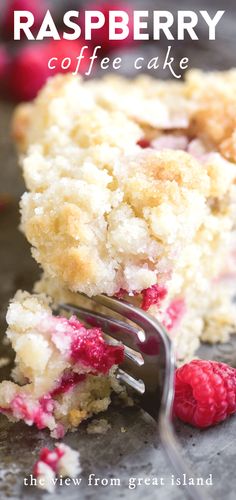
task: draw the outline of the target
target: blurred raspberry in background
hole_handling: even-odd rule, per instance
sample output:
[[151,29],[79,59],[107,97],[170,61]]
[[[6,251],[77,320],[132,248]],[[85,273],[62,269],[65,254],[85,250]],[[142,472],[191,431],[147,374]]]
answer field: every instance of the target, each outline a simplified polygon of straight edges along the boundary
[[[58,61],[57,63],[55,60],[53,65],[57,65],[55,69],[50,70],[50,74],[51,76],[59,72],[67,73],[68,72],[75,72],[77,65],[77,57],[79,56],[83,46],[88,46],[83,52],[83,58],[80,63],[79,70],[79,74],[84,74],[88,69],[89,62],[89,58],[92,54],[92,50],[89,46],[89,43],[80,38],[74,41],[70,41],[62,39],[59,41],[50,41],[49,43],[45,44],[45,48],[47,57],[47,61],[54,57],[57,57]],[[66,69],[62,69],[60,66],[63,59],[71,58],[71,65]]]
[[[133,22],[132,18],[133,8],[132,6],[126,3],[110,2],[106,1],[98,2],[86,3],[86,10],[98,10],[104,14],[105,20],[105,25],[101,28],[92,32],[91,38],[91,43],[93,47],[97,45],[101,45],[103,53],[107,53],[112,50],[116,50],[121,48],[124,49],[135,43],[133,39]],[[126,12],[129,16],[129,21],[128,25],[129,29],[129,34],[127,38],[123,40],[109,40],[109,11],[122,11]],[[82,33],[84,37],[84,14],[82,13],[79,18],[80,22],[82,25]],[[119,28],[117,28],[117,33],[119,33]],[[117,16],[117,22],[119,19]]]
[[[11,62],[8,77],[8,87],[10,95],[15,101],[25,101],[32,100],[45,83],[48,78],[58,73],[63,73],[74,72],[77,65],[77,61],[76,57],[80,55],[81,48],[87,44],[83,41],[67,41],[62,39],[57,41],[48,41],[36,44],[25,45],[15,56]],[[89,58],[91,54],[90,50],[86,49],[84,53],[84,59],[82,59],[78,72],[83,74],[87,71]],[[69,68],[65,69],[61,68],[62,59],[70,57],[72,62]],[[57,58],[58,60],[54,62],[55,69],[49,69],[48,62],[52,58]]]
[[[78,70],[82,75],[88,70],[90,57],[96,45],[101,45],[103,55],[117,49],[124,49],[133,43],[133,29],[132,16],[130,15],[129,32],[128,38],[124,40],[110,41],[108,23],[109,10],[122,10],[130,14],[134,8],[125,3],[112,3],[105,0],[99,3],[92,0],[90,4],[84,1],[82,9],[80,1],[72,7],[80,12],[78,21],[81,27],[81,37],[77,40],[71,41],[63,39],[56,41],[49,38],[41,42],[33,41],[29,42],[24,36],[22,42],[14,42],[14,10],[29,10],[34,16],[35,22],[31,30],[36,36],[48,8],[62,37],[63,29],[63,14],[73,6],[69,1],[64,4],[64,8],[60,11],[61,2],[57,2],[46,0],[8,0],[3,11],[1,22],[1,32],[6,43],[0,46],[0,93],[17,102],[33,100],[48,78],[58,73],[75,72],[82,47],[89,46],[84,51]],[[105,26],[93,32],[91,41],[84,41],[84,10],[100,10],[105,16]],[[62,60],[71,58],[71,64],[66,63],[63,70],[61,66]],[[53,61],[54,68],[49,70],[48,63],[51,58],[58,58]],[[68,27],[64,30],[69,32]]]
[[14,39],[14,11],[20,10],[24,10],[29,11],[34,15],[35,24],[31,31],[37,30],[40,26],[44,18],[46,12],[49,7],[48,1],[44,0],[8,0],[5,11],[2,18],[2,32],[5,38],[10,39]]
[[49,76],[50,72],[47,66],[45,48],[41,45],[27,45],[21,49],[11,61],[11,62],[7,78],[10,97],[17,101],[25,101],[33,99],[44,84]]

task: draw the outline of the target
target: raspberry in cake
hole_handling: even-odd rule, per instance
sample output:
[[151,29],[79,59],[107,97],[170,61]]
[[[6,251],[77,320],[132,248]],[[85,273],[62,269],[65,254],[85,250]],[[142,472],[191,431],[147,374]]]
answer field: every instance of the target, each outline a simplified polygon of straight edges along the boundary
[[21,227],[32,247],[32,254],[45,272],[36,289],[51,296],[54,301],[69,300],[76,304],[87,301],[77,293],[82,292],[89,296],[104,293],[111,296],[122,296],[140,306],[164,323],[174,343],[178,361],[191,359],[199,344],[200,339],[211,342],[225,341],[236,326],[236,313],[231,301],[235,291],[235,251],[236,151],[234,143],[236,124],[236,72],[232,70],[224,73],[190,72],[183,82],[163,82],[144,76],[131,81],[115,76],[93,81],[86,81],[74,76],[58,76],[50,80],[32,104],[19,107],[16,113],[13,128],[21,153],[21,162],[27,189],[21,200]]
[[0,411],[13,421],[23,420],[28,425],[34,425],[39,429],[49,428],[52,437],[61,438],[68,429],[72,429],[78,426],[80,422],[106,409],[110,405],[112,388],[117,391],[124,391],[115,379],[114,369],[123,359],[123,345],[112,346],[106,343],[100,328],[92,328],[88,329],[75,317],[67,318],[53,315],[48,302],[45,296],[30,295],[26,292],[18,292],[9,307],[7,315],[8,328],[7,335],[16,353],[15,364],[12,375],[13,381],[3,381],[0,385]]

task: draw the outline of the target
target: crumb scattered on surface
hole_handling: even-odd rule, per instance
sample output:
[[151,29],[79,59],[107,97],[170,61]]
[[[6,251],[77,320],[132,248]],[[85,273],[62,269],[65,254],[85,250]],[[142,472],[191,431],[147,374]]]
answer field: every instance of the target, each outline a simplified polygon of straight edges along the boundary
[[62,443],[57,443],[54,449],[50,451],[47,447],[42,449],[39,456],[39,460],[35,463],[33,471],[34,475],[37,480],[37,488],[44,489],[53,494],[56,485],[55,480],[56,476],[73,478],[80,474],[81,470],[79,458],[80,458],[79,452]]
[[108,419],[95,419],[90,423],[88,424],[87,429],[87,433],[90,434],[104,434],[111,428],[111,424],[106,420]]

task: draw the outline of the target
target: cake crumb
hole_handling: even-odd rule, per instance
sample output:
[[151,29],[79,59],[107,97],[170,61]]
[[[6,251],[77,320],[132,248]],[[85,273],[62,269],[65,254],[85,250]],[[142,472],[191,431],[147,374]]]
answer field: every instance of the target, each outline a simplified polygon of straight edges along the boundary
[[87,427],[87,433],[90,434],[104,434],[111,428],[111,424],[105,419],[94,419]]
[[126,433],[127,431],[128,430],[124,427],[121,427],[120,431],[122,432],[120,433]]
[[46,490],[50,493],[54,492],[56,484],[55,476],[66,477],[70,477],[72,478],[76,476],[81,472],[81,468],[79,460],[80,457],[79,452],[62,443],[56,443],[55,449],[51,450],[44,448],[40,451],[39,460],[35,464],[33,470],[34,477],[37,479],[37,487]]
[[83,420],[87,418],[88,412],[84,410],[72,409],[69,413],[69,420],[70,424],[74,427],[77,427]]

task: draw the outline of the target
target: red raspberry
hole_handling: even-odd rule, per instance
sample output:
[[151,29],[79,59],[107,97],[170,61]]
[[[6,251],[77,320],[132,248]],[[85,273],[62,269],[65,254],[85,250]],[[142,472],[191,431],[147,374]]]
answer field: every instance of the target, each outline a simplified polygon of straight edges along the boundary
[[[50,76],[51,76],[59,72],[63,73],[74,72],[76,71],[78,62],[77,57],[79,56],[83,46],[88,46],[88,43],[81,39],[72,41],[62,39],[60,40],[54,40],[50,41],[45,44],[45,48],[47,55],[47,63],[52,57],[57,57],[58,61],[55,63],[53,60],[54,65],[56,65],[56,69],[50,70]],[[89,68],[89,59],[92,54],[92,50],[89,46],[88,48],[84,49],[83,55],[84,57],[81,61],[78,70],[79,74],[84,74]],[[61,63],[64,58],[71,58],[71,64],[68,69],[61,69]]]
[[165,287],[161,285],[156,284],[152,286],[146,289],[145,289],[141,292],[143,296],[141,307],[144,311],[149,309],[151,305],[159,305],[162,300],[166,297],[167,293],[167,291]]
[[[87,44],[83,42],[59,40],[57,41],[51,41],[40,44],[27,46],[20,50],[12,62],[9,71],[9,90],[12,98],[17,101],[28,101],[33,99],[46,82],[47,78],[61,72],[73,72],[76,68],[77,62],[76,58],[80,53],[82,46]],[[88,68],[88,59],[92,53],[87,48],[84,53],[85,57],[80,63],[79,72],[85,72]],[[60,64],[65,57],[69,57],[73,60],[71,66],[66,70],[61,69]],[[48,61],[53,57],[57,57],[56,68],[52,70],[48,68]]]
[[184,365],[176,370],[175,377],[175,390],[174,413],[179,419],[196,427],[202,428],[214,425],[224,420],[236,411],[236,369],[225,364],[213,361],[198,360],[194,360],[189,363]]
[[34,16],[34,21],[35,19],[34,25],[31,29],[32,32],[36,31],[41,25],[47,10],[47,3],[43,0],[37,1],[39,0],[8,0],[7,4],[7,8],[5,12],[5,16],[3,18],[2,22],[4,34],[7,38],[12,38],[14,31],[14,11],[23,11],[21,10],[30,11]]
[[[133,36],[133,24],[132,15],[133,11],[130,5],[123,3],[117,3],[113,4],[113,2],[104,1],[98,4],[93,3],[85,7],[88,10],[98,10],[104,14],[105,18],[105,23],[103,27],[99,29],[92,31],[92,39],[91,41],[93,46],[101,45],[103,53],[106,53],[112,50],[114,50],[127,47],[134,43]],[[129,25],[128,23],[129,30],[129,34],[127,38],[123,40],[109,40],[109,11],[116,11],[114,10],[126,12],[129,16]],[[84,19],[81,19],[83,24],[84,24]]]
[[40,89],[45,83],[50,74],[50,71],[47,66],[47,59],[45,54],[44,45],[40,45],[34,46],[26,46],[19,52],[13,60],[9,72],[9,91],[12,98],[17,101],[27,101],[33,99],[37,94]]

